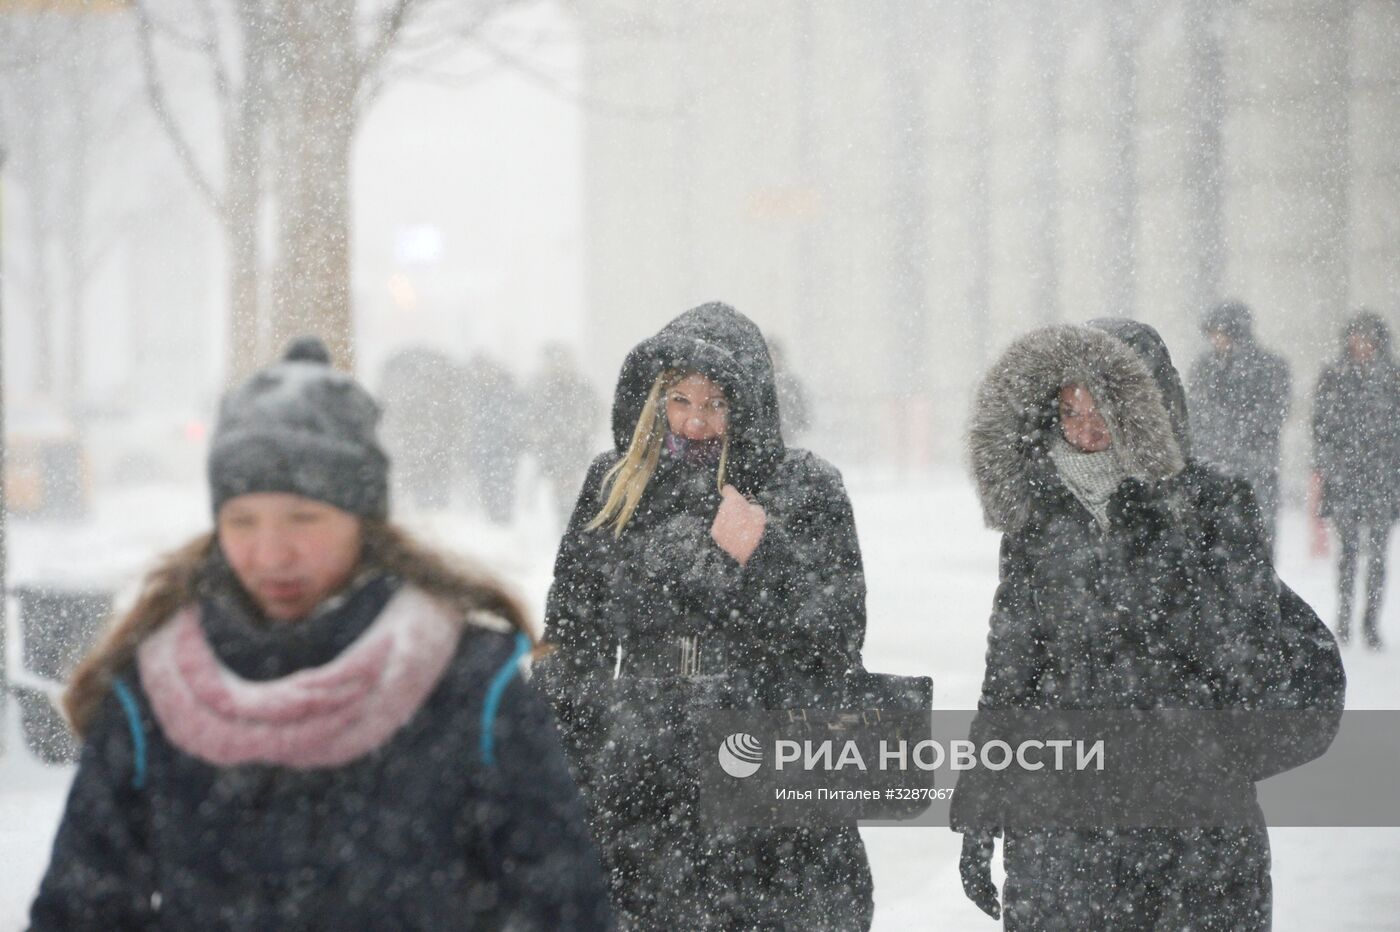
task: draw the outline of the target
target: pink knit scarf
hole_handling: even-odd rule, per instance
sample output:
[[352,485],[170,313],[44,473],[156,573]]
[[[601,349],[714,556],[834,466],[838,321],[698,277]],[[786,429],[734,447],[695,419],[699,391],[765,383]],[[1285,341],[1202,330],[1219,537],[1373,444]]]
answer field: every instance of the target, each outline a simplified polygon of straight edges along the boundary
[[303,769],[340,766],[379,747],[410,720],[439,681],[454,654],[463,625],[446,608],[419,590],[404,586],[391,599],[376,620],[332,662],[269,681],[246,681],[221,664],[207,641],[195,606],[182,610],[142,644],[137,655],[140,679],[162,731],[177,748],[218,767],[260,762]]

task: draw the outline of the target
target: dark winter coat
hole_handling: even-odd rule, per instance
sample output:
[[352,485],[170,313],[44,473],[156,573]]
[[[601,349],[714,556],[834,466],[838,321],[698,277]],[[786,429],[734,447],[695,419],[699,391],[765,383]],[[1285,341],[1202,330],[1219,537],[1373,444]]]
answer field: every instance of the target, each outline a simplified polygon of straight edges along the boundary
[[[1251,592],[1276,587],[1279,593],[1279,623],[1273,648],[1277,658],[1269,689],[1259,695],[1252,708],[1306,710],[1319,715],[1298,717],[1303,729],[1290,736],[1292,740],[1271,742],[1262,750],[1253,773],[1257,780],[1291,769],[1320,755],[1334,739],[1345,703],[1345,673],[1335,638],[1314,610],[1275,573],[1271,564],[1266,568],[1259,558],[1269,552],[1254,549],[1252,539],[1256,508],[1241,484],[1195,458],[1194,422],[1188,422],[1181,380],[1163,340],[1154,328],[1131,320],[1114,318],[1094,321],[1089,325],[1111,334],[1128,344],[1148,366],[1160,388],[1178,445],[1188,463],[1178,480],[1206,530],[1197,543],[1207,556],[1209,571],[1219,574],[1229,572]],[[1268,629],[1267,620],[1261,620],[1260,628]],[[1272,575],[1272,585],[1263,578]]]
[[[980,386],[970,439],[973,468],[988,525],[1004,532],[980,709],[1194,709],[1295,707],[1280,611],[1280,593],[1262,537],[1257,508],[1246,484],[1184,461],[1185,407],[1179,380],[1154,332],[1123,334],[1156,343],[1160,354],[1139,357],[1125,342],[1098,329],[1053,326],[1017,340]],[[1269,923],[1268,846],[1263,828],[1236,829],[1011,831],[1005,843],[1007,928],[1175,928],[1266,929]],[[1057,425],[1055,397],[1069,382],[1088,386],[1108,422],[1127,475],[1109,502],[1109,527],[1104,531],[1061,481],[1046,451]],[[1253,781],[1299,761],[1242,759],[1226,792],[1252,799]],[[953,827],[970,828],[954,796]]]
[[1324,370],[1314,392],[1312,424],[1314,467],[1322,476],[1321,514],[1358,522],[1393,521],[1400,516],[1400,370],[1390,353],[1388,332],[1382,329],[1376,356],[1368,366],[1351,360],[1344,345],[1341,358]]
[[[548,707],[517,673],[524,638],[470,624],[440,678],[411,717],[379,746],[339,766],[215,765],[176,746],[164,729],[144,680],[150,668],[121,677],[88,735],[31,921],[35,930],[192,929],[604,929],[610,923],[603,876]],[[401,594],[393,580],[378,576],[361,586],[343,605],[292,626],[271,629],[249,623],[221,599],[202,602],[198,621],[220,665],[248,683],[279,682],[336,660]]]
[[[687,720],[697,709],[804,707],[838,694],[844,674],[859,667],[865,624],[865,584],[851,507],[836,469],[810,453],[784,447],[771,365],[759,328],[724,304],[709,304],[686,312],[628,354],[619,379],[612,415],[615,449],[593,462],[559,552],[546,612],[547,640],[558,646],[557,655],[538,664],[561,717],[576,773],[593,806],[595,826],[612,873],[614,906],[640,929],[758,928],[855,929],[869,926],[872,888],[864,849],[855,829],[763,829],[723,831],[698,823],[694,809],[695,775],[690,772]],[[626,450],[653,380],[668,367],[699,371],[722,386],[730,404],[728,481],[765,507],[768,523],[754,555],[741,567],[709,537],[719,501],[714,469],[664,455],[630,523],[615,537],[611,528],[584,529],[604,504],[603,475]],[[697,637],[700,669],[692,676],[668,676],[634,666],[632,658],[676,645],[681,636]]]
[[1228,352],[1206,351],[1191,368],[1188,394],[1195,455],[1226,473],[1247,478],[1257,489],[1273,482],[1279,466],[1280,437],[1289,406],[1290,380],[1288,364],[1280,357],[1261,348],[1247,332],[1236,338]]

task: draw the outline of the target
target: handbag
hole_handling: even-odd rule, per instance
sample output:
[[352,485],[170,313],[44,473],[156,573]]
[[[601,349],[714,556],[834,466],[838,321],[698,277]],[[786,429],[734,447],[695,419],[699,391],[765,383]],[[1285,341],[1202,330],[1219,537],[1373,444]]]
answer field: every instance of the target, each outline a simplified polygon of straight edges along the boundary
[[[800,736],[819,741],[828,740],[841,743],[850,739],[862,747],[866,760],[877,760],[876,748],[902,743],[907,748],[932,737],[933,680],[928,676],[913,676],[870,672],[861,666],[846,672],[836,709],[819,699],[814,708],[788,710],[788,723],[782,733],[789,739]],[[859,819],[904,820],[917,816],[932,805],[933,773],[912,768],[892,771],[869,771],[855,777],[849,788],[878,789],[883,799],[862,805]]]
[[928,676],[913,676],[870,672],[861,667],[847,673],[845,679],[845,708],[849,710],[876,710],[884,712],[926,712],[932,710],[933,696],[933,679]]

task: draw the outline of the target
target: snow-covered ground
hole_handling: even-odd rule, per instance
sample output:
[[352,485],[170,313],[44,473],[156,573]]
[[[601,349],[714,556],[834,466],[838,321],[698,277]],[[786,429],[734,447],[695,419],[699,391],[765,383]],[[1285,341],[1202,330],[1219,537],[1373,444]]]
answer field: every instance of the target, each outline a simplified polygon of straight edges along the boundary
[[[988,608],[996,580],[997,535],[983,529],[972,489],[959,473],[951,471],[913,478],[870,472],[848,475],[865,557],[870,600],[866,663],[874,671],[933,674],[938,708],[973,708],[980,679]],[[1276,930],[1400,930],[1400,829],[1288,829],[1271,830]],[[141,489],[103,497],[92,521],[74,528],[13,523],[10,550],[14,579],[124,577],[129,583],[154,552],[174,545],[205,526],[207,513],[201,489]],[[963,897],[957,871],[958,836],[943,828],[895,828],[865,829],[876,885],[876,929],[992,929],[996,927]],[[0,930],[22,929],[30,899],[43,870],[71,771],[38,765],[22,749],[13,702],[6,707],[0,777]],[[429,539],[476,557],[511,578],[539,614],[549,580],[555,535],[542,502],[533,504],[516,526],[502,531],[463,515],[403,516],[404,522]],[[1345,651],[1351,708],[1400,708],[1400,595],[1392,584],[1382,630],[1392,649],[1376,656],[1354,646]],[[1334,606],[1330,564],[1307,557],[1304,516],[1289,512],[1281,527],[1280,574],[1328,619]]]

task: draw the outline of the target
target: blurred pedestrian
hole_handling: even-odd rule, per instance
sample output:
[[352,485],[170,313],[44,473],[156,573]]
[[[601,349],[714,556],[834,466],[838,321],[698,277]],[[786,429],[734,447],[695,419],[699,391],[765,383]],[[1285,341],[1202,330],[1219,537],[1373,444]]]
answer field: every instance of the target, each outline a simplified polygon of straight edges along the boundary
[[463,372],[448,356],[426,347],[413,347],[396,352],[384,363],[379,386],[384,415],[381,432],[386,449],[395,464],[397,487],[420,509],[441,510],[450,506],[454,476],[460,471],[465,448],[462,426],[467,413]]
[[510,524],[515,514],[519,468],[526,444],[527,401],[509,370],[484,352],[473,355],[466,368],[468,407],[465,424],[467,432],[466,463],[472,473],[486,516],[495,524]]
[[389,468],[374,431],[379,409],[358,383],[331,368],[320,341],[307,340],[224,397],[208,463],[215,526],[154,569],[139,600],[76,671],[64,703],[84,744],[49,866],[31,913],[32,929],[604,929],[610,920],[601,870],[548,707],[517,672],[530,643],[520,605],[488,576],[461,568],[414,542],[387,520]]
[[1336,637],[1344,644],[1349,640],[1358,565],[1363,558],[1366,563],[1362,627],[1367,646],[1378,651],[1382,645],[1379,628],[1384,591],[1390,529],[1400,513],[1400,369],[1392,356],[1389,328],[1378,314],[1363,310],[1350,319],[1343,328],[1340,357],[1323,371],[1313,397],[1313,457],[1322,488],[1320,514],[1331,519],[1339,541]]
[[528,439],[543,481],[549,490],[561,527],[567,523],[589,464],[603,414],[603,402],[594,386],[579,370],[569,349],[560,343],[551,343],[544,347],[542,365],[527,391],[529,414]]
[[1226,301],[1211,309],[1203,318],[1202,329],[1211,345],[1192,366],[1188,384],[1188,398],[1193,439],[1197,455],[1230,475],[1238,476],[1251,483],[1263,517],[1266,543],[1273,552],[1280,499],[1279,488],[1280,437],[1290,404],[1290,374],[1288,364],[1278,355],[1268,352],[1255,341],[1251,310],[1241,301]]

